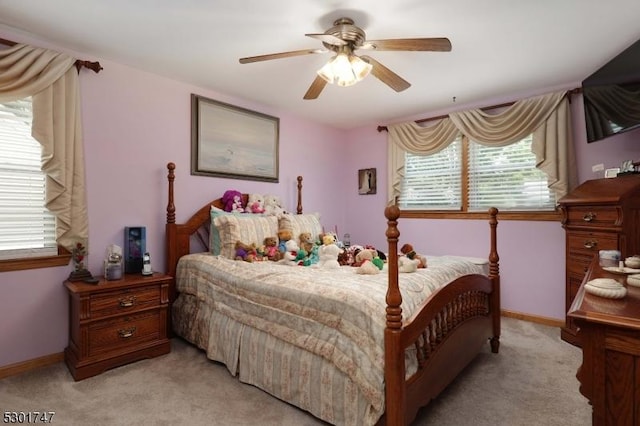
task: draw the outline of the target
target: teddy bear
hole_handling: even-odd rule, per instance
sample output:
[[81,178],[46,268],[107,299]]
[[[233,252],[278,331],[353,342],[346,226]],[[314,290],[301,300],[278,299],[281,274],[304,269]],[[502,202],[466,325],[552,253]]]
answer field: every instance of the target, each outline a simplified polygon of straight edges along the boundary
[[235,255],[234,260],[241,260],[249,262],[256,261],[258,256],[256,248],[254,244],[247,244],[240,241],[236,241],[235,248]]
[[342,250],[335,243],[335,238],[329,234],[325,234],[322,241],[323,243],[318,249],[318,261],[317,266],[321,268],[332,269],[341,267],[338,261],[338,257]]
[[264,196],[264,213],[268,215],[278,216],[279,217],[287,213],[283,208],[279,197],[275,195],[268,194]]
[[417,268],[427,268],[427,258],[417,253],[416,253],[412,245],[407,243],[402,246],[400,250],[402,254],[412,260],[417,259],[418,261]]
[[286,250],[285,243],[293,238],[293,236],[291,231],[287,229],[281,229],[277,231],[277,235],[279,242],[278,246],[278,250],[283,254]]
[[307,253],[311,253],[312,252],[315,245],[315,242],[313,237],[311,233],[309,232],[304,232],[300,233],[298,240],[299,239],[298,243],[300,248],[304,249]]
[[255,213],[259,214],[264,213],[264,196],[261,194],[249,194],[247,203],[246,210],[251,213]]
[[359,264],[358,268],[356,269],[356,273],[361,274],[378,274],[383,268],[383,261],[379,258],[376,250],[372,249],[364,249],[359,251],[356,255],[355,259],[355,263]]
[[282,255],[278,248],[278,237],[266,237],[264,240],[264,245],[262,250],[265,257],[269,260],[273,261],[277,261],[281,259]]
[[243,204],[242,195],[239,191],[235,190],[226,190],[221,200],[224,206],[224,210],[227,212],[234,212],[243,213],[245,210]]

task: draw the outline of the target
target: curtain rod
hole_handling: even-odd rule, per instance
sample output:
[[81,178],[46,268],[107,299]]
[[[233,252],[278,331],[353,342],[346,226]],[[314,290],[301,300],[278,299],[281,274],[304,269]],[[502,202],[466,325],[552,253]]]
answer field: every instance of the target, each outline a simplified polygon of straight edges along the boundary
[[[514,102],[510,102],[479,108],[483,111],[500,108],[507,107],[515,104],[515,100]],[[437,116],[416,120],[415,121],[416,123],[420,123],[435,120],[447,118],[448,114]],[[573,88],[575,89],[568,90],[566,96],[570,96],[574,94],[581,93],[582,89],[580,88]],[[387,126],[378,125],[377,132],[388,131]]]
[[[79,74],[81,67],[85,67],[92,70],[96,73],[103,69],[103,68],[98,61],[93,62],[84,60],[76,60],[74,64]],[[0,43],[9,46],[16,46],[17,42],[1,38],[0,39]]]

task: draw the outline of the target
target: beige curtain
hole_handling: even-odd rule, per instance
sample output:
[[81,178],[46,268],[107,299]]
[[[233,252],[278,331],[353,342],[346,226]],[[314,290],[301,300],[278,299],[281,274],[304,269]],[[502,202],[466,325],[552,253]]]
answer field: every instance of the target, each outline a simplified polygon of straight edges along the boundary
[[78,73],[74,65],[75,59],[67,55],[50,50],[18,44],[12,47],[0,50],[0,101],[9,101],[32,96],[33,110],[32,136],[42,144],[42,169],[46,176],[46,206],[56,217],[57,243],[71,251],[79,241],[87,248],[88,232],[84,163],[81,122]]
[[492,146],[504,146],[518,141],[533,133],[532,151],[536,156],[536,167],[547,175],[548,186],[558,200],[577,184],[577,177],[571,131],[571,120],[568,100],[565,92],[558,92],[519,101],[498,114],[489,114],[479,109],[453,113],[431,126],[422,127],[413,122],[397,124],[388,126],[389,136],[388,151],[389,155],[388,204],[393,204],[400,193],[402,180],[404,175],[404,160],[405,152],[421,155],[433,154],[447,147],[460,133],[481,144]]

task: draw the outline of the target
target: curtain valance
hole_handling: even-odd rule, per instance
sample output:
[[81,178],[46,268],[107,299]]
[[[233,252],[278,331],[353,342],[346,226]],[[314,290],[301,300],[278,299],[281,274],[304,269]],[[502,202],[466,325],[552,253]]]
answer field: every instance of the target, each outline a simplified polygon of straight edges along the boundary
[[389,174],[388,179],[388,203],[392,204],[400,194],[402,181],[404,176],[404,157],[406,152],[418,155],[429,155],[444,149],[461,134],[478,143],[490,146],[505,146],[516,142],[533,133],[532,151],[536,157],[536,167],[547,175],[548,186],[554,193],[557,201],[578,183],[572,142],[570,108],[566,92],[558,92],[518,101],[494,115],[478,109],[452,113],[432,125],[423,127],[413,122],[396,124],[387,126],[389,134],[388,141]]

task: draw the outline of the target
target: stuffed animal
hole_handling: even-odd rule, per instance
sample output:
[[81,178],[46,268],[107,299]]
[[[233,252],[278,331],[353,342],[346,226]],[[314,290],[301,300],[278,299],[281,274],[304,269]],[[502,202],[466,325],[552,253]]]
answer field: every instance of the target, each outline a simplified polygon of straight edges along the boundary
[[281,259],[282,255],[278,248],[278,237],[266,237],[264,240],[263,255],[269,260],[273,261],[277,261]]
[[224,210],[227,212],[237,212],[241,213],[245,211],[242,202],[242,196],[240,192],[236,190],[227,190],[223,195],[222,199],[221,199],[224,205]]
[[335,239],[333,236],[326,234],[323,238],[323,243],[318,249],[318,261],[317,266],[321,268],[333,269],[334,268],[339,268],[338,257],[342,250],[335,243]]
[[282,256],[282,258],[279,262],[286,265],[291,266],[298,266],[298,259],[297,261],[299,249],[298,245],[296,241],[292,239],[286,241],[285,246],[285,250]]
[[262,214],[260,213],[264,213],[264,196],[261,194],[249,194],[246,209],[248,212]]
[[279,197],[275,195],[268,195],[270,194],[264,196],[264,213],[268,215],[273,215],[279,217],[287,213],[282,206],[282,204]]
[[423,256],[415,252],[414,247],[410,244],[404,244],[400,249],[403,254],[407,257],[412,260],[416,258],[419,262],[417,266],[419,268],[427,268],[427,259]]
[[313,250],[315,243],[314,239],[311,233],[309,232],[302,232],[299,236],[299,242],[298,240],[299,246],[300,248],[305,250],[307,253],[311,253]]
[[420,261],[417,259],[411,259],[405,256],[399,256],[398,259],[398,271],[401,273],[409,273],[416,272]]
[[355,273],[362,274],[376,274],[380,272],[383,268],[383,261],[379,258],[376,249],[364,249],[359,251],[356,255],[355,259],[355,263],[359,264],[358,268]]
[[235,245],[235,260],[241,260],[249,262],[256,261],[258,256],[256,248],[254,244],[246,244],[238,240]]
[[283,254],[286,250],[285,243],[290,240],[294,237],[293,236],[291,231],[287,229],[280,229],[277,233],[278,241],[279,239],[278,250]]

